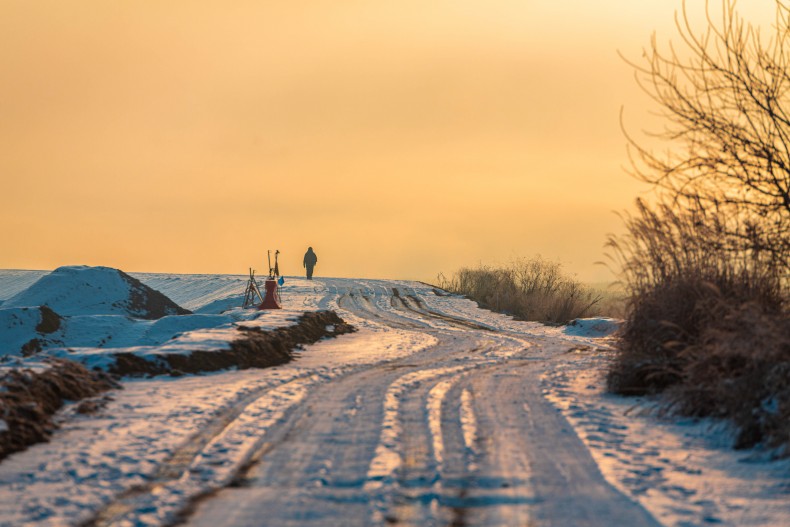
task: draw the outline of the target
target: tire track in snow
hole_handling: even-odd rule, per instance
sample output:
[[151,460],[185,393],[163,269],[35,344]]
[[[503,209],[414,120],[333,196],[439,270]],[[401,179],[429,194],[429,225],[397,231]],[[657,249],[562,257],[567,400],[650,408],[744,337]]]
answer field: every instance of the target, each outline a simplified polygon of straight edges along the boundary
[[471,329],[481,331],[493,331],[492,328],[481,324],[442,313],[428,308],[424,301],[416,294],[410,294],[402,297],[398,288],[392,287],[392,301],[391,305],[396,308],[401,307],[409,311],[416,313],[421,316],[439,320],[454,327],[467,330]]
[[[375,489],[394,482],[396,474],[404,464],[406,454],[402,449],[403,435],[401,408],[403,400],[407,398],[408,392],[414,392],[421,385],[437,379],[466,371],[475,366],[458,366],[415,371],[402,376],[390,385],[385,396],[382,429],[375,456],[371,462],[366,485],[368,489]],[[436,463],[440,463],[441,453],[437,454],[437,443],[441,445],[441,432],[437,424],[433,422],[433,413],[427,420],[430,432],[434,437],[432,442]],[[430,412],[432,405],[441,405],[444,393],[434,393],[435,402],[428,396],[427,406]],[[413,450],[408,452],[410,465],[428,465],[423,458],[420,463],[414,463],[417,453]],[[433,387],[432,392],[439,386],[450,385],[453,381],[443,381]],[[420,448],[421,458],[426,456],[426,448]],[[417,401],[418,405],[422,404],[421,396]],[[414,440],[414,433],[410,439]],[[425,391],[424,386],[420,392]]]
[[433,454],[440,471],[444,463],[444,441],[442,431],[442,412],[443,406],[447,393],[456,380],[451,379],[442,381],[433,386],[429,392],[426,405],[429,415],[428,419],[430,431],[433,442]]
[[474,411],[471,392],[467,389],[463,389],[461,396],[460,418],[464,441],[466,448],[471,452],[475,452],[478,435],[477,426],[477,422]]
[[[477,363],[435,368],[430,367],[438,360],[453,361],[474,352],[477,343],[453,334],[447,341],[455,348],[450,353],[445,346],[421,358],[411,357],[354,371],[329,383],[317,386],[288,420],[267,431],[267,436],[281,438],[267,443],[259,464],[251,469],[244,479],[242,489],[230,489],[203,505],[194,521],[196,525],[212,525],[221,519],[238,525],[249,524],[257,513],[243,509],[234,510],[232,519],[225,518],[229,510],[222,504],[213,509],[212,504],[221,502],[224,494],[234,495],[240,492],[253,496],[255,510],[267,504],[279,512],[269,519],[267,525],[303,524],[295,520],[312,503],[319,502],[321,510],[337,510],[337,515],[342,515],[344,525],[369,525],[372,520],[370,510],[379,521],[372,521],[383,525],[392,509],[392,498],[403,498],[402,487],[409,476],[401,474],[397,467],[410,464],[402,462],[402,416],[399,408],[401,400],[423,406],[432,381],[444,381],[448,376],[457,377],[461,372],[492,362],[483,358]],[[431,439],[428,420],[424,419],[420,431],[409,427],[410,435]],[[436,464],[428,456],[425,463],[436,473]],[[381,426],[370,426],[375,423],[385,423]]]
[[[481,525],[572,525],[582,527],[607,527],[615,525],[658,527],[658,523],[645,510],[612,487],[604,479],[589,452],[560,413],[542,396],[540,378],[543,369],[550,366],[550,361],[540,367],[530,363],[508,364],[482,372],[474,380],[474,391],[488,395],[474,400],[480,430],[487,434],[478,441],[480,448],[481,474],[486,474],[487,481],[479,481],[475,492],[477,500],[484,501],[509,496],[512,500],[509,507],[484,507],[468,510],[468,522]],[[487,495],[485,490],[499,486],[500,497]],[[497,394],[511,394],[506,403]]]
[[427,332],[439,340],[433,348],[391,363],[376,365],[321,385],[307,395],[298,411],[266,434],[284,439],[268,445],[242,488],[223,491],[200,507],[192,520],[192,525],[247,525],[265,518],[265,525],[462,525],[657,525],[648,514],[606,484],[578,438],[540,393],[537,374],[551,357],[537,354],[524,337],[436,311],[417,295],[401,295],[397,287],[371,287],[365,282],[341,288],[338,280],[334,282],[338,306],[369,324]]
[[[480,473],[478,463],[479,432],[471,388],[479,377],[503,367],[507,359],[499,358],[490,360],[483,360],[473,365],[460,367],[447,373],[454,378],[436,377],[431,382],[416,386],[400,404],[401,412],[409,417],[401,417],[408,432],[399,442],[401,451],[401,463],[393,472],[398,476],[383,480],[391,486],[389,492],[382,493],[386,498],[372,516],[373,523],[379,523],[383,520],[408,525],[467,525],[469,517],[467,511],[487,508],[498,509],[519,508],[527,514],[535,504],[534,496],[525,483],[513,478],[502,480]],[[430,445],[430,457],[426,445]],[[423,420],[424,426],[417,425]]]
[[[390,472],[384,464],[380,475],[375,472],[385,459],[380,442],[383,429],[395,431],[400,425],[398,416],[391,413],[393,407],[399,404],[395,395],[399,389],[407,391],[426,377],[452,374],[455,369],[425,373],[426,367],[435,361],[436,355],[416,361],[410,357],[353,371],[327,384],[317,386],[287,420],[266,433],[271,437],[280,438],[267,443],[258,464],[249,470],[242,483],[243,487],[220,492],[214,499],[201,505],[194,520],[194,525],[213,525],[219,522],[240,525],[251,524],[262,507],[278,511],[269,516],[267,525],[300,525],[310,522],[301,516],[307,511],[321,509],[323,514],[341,518],[344,525],[370,525],[369,510],[377,504],[386,501],[390,488],[380,483]],[[459,343],[457,354],[467,353],[463,343]],[[239,494],[248,496],[243,501],[246,505],[238,506]],[[383,428],[374,424],[382,422],[386,423]],[[317,522],[324,525],[331,520]]]
[[[478,427],[469,386],[470,379],[490,369],[499,367],[513,355],[490,353],[495,358],[484,358],[464,365],[411,372],[396,381],[388,388],[381,438],[368,476],[367,491],[376,490],[371,520],[372,524],[396,521],[408,525],[462,525],[466,508],[522,502],[529,505],[533,502],[530,497],[491,496],[483,500],[469,496],[470,487],[479,484],[475,476],[477,451]],[[485,357],[487,348],[495,348],[503,343],[479,338],[474,350]],[[458,438],[446,449],[445,434]],[[513,339],[506,338],[502,342],[513,345]],[[518,350],[523,351],[523,346],[517,345]],[[496,494],[496,489],[488,494]]]
[[349,291],[338,298],[338,307],[343,310],[347,311],[360,318],[370,320],[386,326],[402,329],[421,330],[426,329],[426,325],[384,310],[376,309],[374,305],[366,295],[359,292]]
[[478,372],[473,372],[460,382],[455,384],[447,394],[446,402],[442,410],[442,421],[443,437],[450,462],[442,464],[442,481],[445,497],[444,504],[450,514],[447,524],[453,526],[467,525],[467,509],[474,504],[468,500],[470,491],[475,485],[475,479],[478,470],[477,459],[477,440],[476,419],[471,403],[472,395],[468,388],[471,377]]
[[[215,489],[228,483],[235,474],[235,469],[253,452],[256,439],[250,432],[250,427],[257,427],[261,418],[266,417],[272,422],[280,419],[287,410],[303,398],[309,385],[327,379],[315,372],[302,372],[282,382],[261,387],[226,408],[167,458],[147,484],[131,489],[115,498],[92,518],[82,524],[86,527],[97,527],[115,525],[122,521],[134,523],[142,504],[148,501],[161,500],[161,494],[166,492],[196,495]],[[164,522],[178,512],[181,504],[175,504],[169,511],[161,510],[157,511],[157,521]],[[233,463],[226,463],[224,467],[217,465],[217,460],[222,458]]]
[[[425,411],[429,441],[420,441],[420,434],[409,434],[403,442],[403,448],[408,454],[400,481],[401,486],[400,495],[395,498],[394,517],[398,522],[416,525],[462,525],[462,516],[455,504],[465,493],[464,485],[452,485],[447,474],[455,473],[468,474],[473,468],[469,456],[447,458],[443,428],[458,429],[464,426],[461,416],[456,414],[456,419],[448,419],[447,406],[459,407],[459,399],[448,398],[454,388],[473,368],[463,368],[450,379],[438,380],[429,388],[412,393],[411,415],[417,419]],[[481,363],[477,367],[485,368],[490,363]],[[427,449],[429,443],[432,457],[428,456]],[[423,456],[415,456],[415,452],[422,452]]]

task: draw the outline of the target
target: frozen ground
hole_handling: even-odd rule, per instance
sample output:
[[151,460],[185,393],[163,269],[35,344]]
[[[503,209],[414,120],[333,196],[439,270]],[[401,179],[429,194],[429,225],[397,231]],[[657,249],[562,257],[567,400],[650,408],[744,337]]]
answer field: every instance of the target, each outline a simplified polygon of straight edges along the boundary
[[[412,282],[339,279],[287,279],[283,301],[289,313],[331,308],[360,331],[306,347],[294,363],[264,370],[232,371],[199,376],[127,380],[105,409],[93,416],[79,416],[69,407],[59,416],[64,425],[50,443],[37,445],[0,463],[0,525],[163,525],[182,520],[192,525],[673,525],[790,525],[790,466],[787,461],[769,462],[761,452],[731,452],[728,432],[709,423],[672,422],[649,416],[650,401],[616,398],[602,393],[600,378],[609,353],[610,321],[591,321],[563,328],[549,328],[481,310],[472,302],[452,296],[439,296],[428,286]],[[245,276],[133,275],[195,313],[218,315],[241,299]],[[12,297],[34,281],[22,272],[0,272],[0,301]]]
[[[0,369],[15,365],[19,357],[29,355],[31,347],[49,354],[80,361],[90,367],[106,367],[115,360],[107,351],[130,353],[143,357],[166,354],[179,354],[197,350],[227,349],[231,341],[238,337],[237,326],[272,329],[293,324],[305,310],[302,306],[275,311],[259,311],[240,308],[247,277],[232,276],[172,275],[140,275],[153,290],[150,295],[114,269],[103,267],[70,266],[60,268],[49,274],[36,271],[0,271]],[[45,317],[44,304],[57,321],[52,328],[41,328]],[[184,313],[183,305],[189,306],[193,313]],[[171,293],[176,297],[175,302],[166,295]]]
[[610,354],[579,350],[574,352],[577,360],[569,361],[546,373],[543,378],[544,394],[559,407],[588,447],[602,471],[617,488],[641,502],[657,519],[668,525],[732,525],[737,526],[790,525],[790,465],[788,461],[768,462],[769,453],[757,451],[735,451],[730,448],[733,438],[723,423],[706,420],[660,418],[654,403],[646,398],[625,398],[603,393],[603,371]]

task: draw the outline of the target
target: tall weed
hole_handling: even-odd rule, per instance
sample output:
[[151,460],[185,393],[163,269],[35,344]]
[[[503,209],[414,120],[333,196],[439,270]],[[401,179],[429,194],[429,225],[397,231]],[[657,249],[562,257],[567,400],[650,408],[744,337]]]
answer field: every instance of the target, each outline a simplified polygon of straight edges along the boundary
[[625,322],[620,336],[619,351],[607,377],[609,390],[623,394],[666,393],[667,409],[687,415],[731,418],[738,430],[737,446],[747,447],[762,441],[774,446],[790,445],[790,319],[788,311],[786,270],[774,251],[762,251],[751,244],[731,235],[722,226],[728,218],[692,205],[678,212],[667,204],[652,208],[638,201],[636,214],[625,218],[627,235],[609,239],[609,246],[620,263],[629,297]]
[[559,324],[565,324],[574,319],[594,314],[594,310],[604,296],[565,274],[560,264],[536,257],[531,259],[517,259],[507,265],[495,267],[482,265],[476,268],[462,268],[449,279],[439,274],[439,286],[449,291],[469,297],[488,309],[513,315],[517,319]]

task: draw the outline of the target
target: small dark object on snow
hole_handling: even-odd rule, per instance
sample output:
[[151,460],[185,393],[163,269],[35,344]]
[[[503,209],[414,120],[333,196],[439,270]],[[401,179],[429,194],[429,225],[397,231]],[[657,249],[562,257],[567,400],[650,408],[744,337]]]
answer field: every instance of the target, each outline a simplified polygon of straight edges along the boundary
[[318,261],[317,256],[311,247],[310,246],[304,256],[303,265],[306,270],[306,276],[308,280],[312,280],[313,270]]

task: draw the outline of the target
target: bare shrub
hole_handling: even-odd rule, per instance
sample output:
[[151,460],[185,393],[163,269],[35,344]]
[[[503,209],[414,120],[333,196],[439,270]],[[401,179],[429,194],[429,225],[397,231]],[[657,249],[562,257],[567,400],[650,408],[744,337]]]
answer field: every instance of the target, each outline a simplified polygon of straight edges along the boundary
[[602,316],[619,319],[624,319],[626,315],[626,309],[628,301],[628,295],[620,282],[612,282],[614,283],[591,284],[590,287],[595,293],[601,297],[601,300],[595,305],[590,314],[592,316]]
[[517,259],[507,265],[496,267],[481,265],[476,268],[462,268],[449,279],[440,274],[438,283],[443,289],[469,297],[488,309],[513,315],[517,319],[559,324],[565,324],[574,319],[595,314],[594,309],[602,298],[600,294],[565,274],[560,264],[537,257],[530,259]]
[[643,51],[644,63],[632,63],[640,86],[658,105],[666,126],[661,132],[649,134],[666,145],[658,153],[642,145],[626,132],[634,176],[653,185],[678,203],[676,209],[690,204],[711,211],[721,211],[718,242],[765,252],[786,266],[790,252],[790,141],[790,9],[781,0],[776,0],[776,21],[767,36],[739,15],[734,0],[722,0],[720,12],[714,13],[706,1],[707,29],[697,32],[691,27],[684,0],[682,14],[675,19],[682,46],[661,50],[654,35],[650,47]]
[[737,14],[734,0],[723,0],[719,18],[712,16],[706,2],[707,30],[695,35],[684,9],[676,23],[683,47],[660,51],[654,38],[645,53],[645,65],[634,65],[639,83],[660,107],[667,127],[653,137],[667,142],[666,154],[656,154],[629,137],[633,175],[653,185],[657,192],[657,206],[637,200],[636,213],[624,217],[627,234],[609,239],[610,255],[620,264],[629,299],[618,355],[607,376],[610,390],[624,394],[666,393],[666,410],[694,416],[728,417],[738,428],[737,448],[762,443],[790,451],[790,314],[788,310],[788,267],[790,252],[790,129],[790,92],[790,9],[777,0],[776,23],[768,40]]
[[608,246],[619,264],[629,297],[625,321],[621,334],[621,356],[609,379],[610,388],[621,393],[641,394],[660,390],[681,379],[682,353],[687,346],[697,345],[705,328],[725,315],[728,309],[753,302],[771,313],[782,313],[785,297],[782,269],[768,253],[743,248],[738,249],[721,241],[726,235],[721,226],[721,212],[708,212],[698,205],[678,212],[666,204],[652,208],[638,200],[636,214],[624,216],[627,234],[609,239]]
[[760,376],[790,366],[790,351],[787,346],[790,322],[781,267],[772,264],[773,258],[761,251],[736,250],[720,242],[719,217],[698,208],[676,213],[668,204],[652,209],[642,202],[637,202],[637,213],[624,217],[628,234],[610,238],[608,245],[621,267],[629,295],[627,315],[620,334],[619,351],[607,377],[609,389],[620,394],[639,395],[669,390],[671,408],[687,415],[730,417],[740,426],[739,446],[753,444],[754,438],[775,440],[772,430],[781,428],[770,424],[767,429],[746,417],[760,415],[760,409],[772,396],[764,390],[770,385],[789,408],[790,399],[782,399],[790,388],[790,378],[785,377],[786,386],[782,388],[778,382],[768,382]]
[[668,392],[670,407],[686,415],[730,418],[738,428],[736,448],[750,447],[764,441],[767,446],[785,448],[785,454],[790,454],[790,325],[787,314],[778,313],[757,302],[746,302],[735,307],[722,302],[717,311],[721,316],[705,326],[696,344],[688,347],[683,351],[684,359],[683,382],[672,387]]

